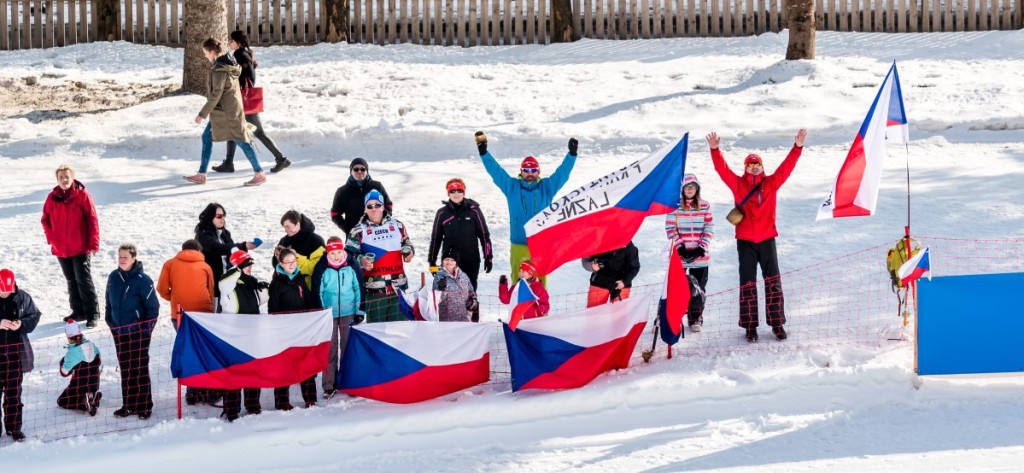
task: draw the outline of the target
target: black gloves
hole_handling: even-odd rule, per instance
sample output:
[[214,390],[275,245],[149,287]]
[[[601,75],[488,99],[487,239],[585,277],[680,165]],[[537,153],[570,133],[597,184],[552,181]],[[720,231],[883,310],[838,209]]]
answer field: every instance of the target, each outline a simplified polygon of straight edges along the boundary
[[570,138],[568,142],[568,151],[571,156],[575,157],[577,156],[578,146],[578,141],[574,138]]
[[264,281],[261,281],[257,282],[257,289],[260,290],[267,290],[270,286],[269,282]]
[[353,318],[353,322],[350,325],[352,326],[357,325],[363,322],[364,318],[364,316],[360,314],[355,314]]
[[698,247],[691,250],[686,249],[684,246],[681,245],[677,247],[677,251],[679,255],[683,260],[687,262],[691,262],[698,258],[704,257],[706,255],[706,251],[703,247]]
[[508,278],[505,274],[501,275],[499,279],[499,282],[502,286],[506,286],[508,283]]
[[466,302],[466,309],[471,312],[473,312],[477,311],[479,307],[479,303],[477,299],[474,297],[470,297]]
[[436,289],[441,291],[445,291],[447,287],[447,278],[442,277],[436,284]]
[[487,154],[487,138],[485,134],[481,131],[477,131],[475,134],[475,138],[477,145],[478,151],[481,156]]
[[493,267],[492,260],[491,258],[486,258],[484,262],[484,269],[485,273],[490,273]]

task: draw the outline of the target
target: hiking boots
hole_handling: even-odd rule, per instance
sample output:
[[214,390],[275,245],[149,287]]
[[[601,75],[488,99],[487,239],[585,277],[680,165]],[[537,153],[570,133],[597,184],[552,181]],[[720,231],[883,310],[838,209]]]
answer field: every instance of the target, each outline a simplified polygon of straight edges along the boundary
[[756,327],[750,327],[746,329],[746,340],[751,343],[758,342],[758,335]]
[[98,324],[97,320],[94,319],[87,321],[86,326],[88,328],[96,328]]
[[782,326],[772,327],[772,330],[778,341],[787,340],[788,336],[786,332]]
[[257,186],[261,185],[266,182],[266,176],[262,171],[255,174],[251,180],[244,182],[244,186],[248,187]]
[[290,166],[291,162],[286,158],[282,157],[283,158],[276,159],[275,166],[269,170],[272,173],[276,173]]
[[233,422],[239,418],[239,414],[234,412],[228,413],[230,412],[222,412],[221,417],[226,419],[229,422]]
[[336,390],[332,389],[330,390],[325,390],[323,394],[323,399],[325,400],[329,400],[334,397],[334,396],[337,392]]
[[224,173],[233,173],[235,170],[233,164],[233,162],[224,160],[221,164],[212,166],[212,170],[215,172]]
[[288,402],[286,403],[279,403],[275,404],[275,409],[281,411],[289,411],[293,409],[292,403]]
[[102,392],[96,392],[95,394],[89,393],[86,394],[86,402],[87,410],[90,416],[95,416],[97,412],[100,401],[102,397]]
[[16,442],[23,442],[26,438],[25,434],[20,431],[21,430],[18,430],[14,431],[8,432],[8,435],[12,437],[12,439]]
[[152,414],[153,413],[149,410],[143,410],[145,411],[140,411],[136,414],[140,420],[146,420],[150,418]]
[[124,406],[114,411],[113,414],[116,417],[124,418],[135,414],[135,412],[128,408]]
[[700,333],[702,330],[702,326],[699,324],[693,324],[689,326],[692,333]]
[[198,173],[191,176],[184,176],[184,180],[194,184],[205,184],[207,180],[205,173]]

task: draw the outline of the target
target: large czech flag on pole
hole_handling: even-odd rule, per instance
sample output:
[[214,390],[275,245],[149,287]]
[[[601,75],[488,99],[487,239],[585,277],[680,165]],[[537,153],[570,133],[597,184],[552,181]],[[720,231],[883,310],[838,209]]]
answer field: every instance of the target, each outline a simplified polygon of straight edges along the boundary
[[838,174],[831,191],[819,208],[816,220],[844,217],[865,216],[874,215],[877,203],[883,162],[886,156],[885,143],[889,142],[896,143],[909,143],[909,131],[897,69],[894,62],[878,92]]
[[491,324],[464,322],[421,322],[405,321],[357,325],[352,327],[336,382],[337,388],[348,394],[385,402],[405,404],[419,402],[460,391],[487,381],[490,373],[489,346]]
[[627,367],[636,344],[647,322],[650,295],[642,295],[569,314],[563,314],[523,320],[515,332],[503,324],[511,371],[513,392],[528,389],[570,389],[585,385],[604,372]]
[[327,309],[303,313],[275,314],[218,314],[191,312],[183,313],[178,333],[174,342],[171,365],[172,374],[184,386],[219,389],[270,388],[295,384],[323,371],[328,361],[332,324],[331,310]]
[[533,262],[541,275],[549,274],[563,264],[569,261],[624,247],[631,241],[645,217],[670,213],[678,207],[688,142],[687,134],[681,138],[641,160],[573,190],[555,200],[525,224],[527,242]]

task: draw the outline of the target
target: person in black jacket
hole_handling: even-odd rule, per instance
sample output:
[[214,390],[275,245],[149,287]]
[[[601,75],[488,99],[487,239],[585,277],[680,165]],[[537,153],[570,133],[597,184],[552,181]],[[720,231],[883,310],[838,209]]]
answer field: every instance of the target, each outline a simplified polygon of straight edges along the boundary
[[149,370],[151,335],[157,319],[160,305],[153,282],[143,271],[143,263],[137,260],[137,249],[132,244],[122,244],[118,251],[118,268],[109,274],[106,290],[105,318],[113,336],[121,377],[122,406],[113,413],[117,418],[136,415],[141,419],[149,419],[153,409],[152,388]]
[[[255,68],[258,66],[246,35],[243,31],[235,30],[229,36],[228,46],[233,52],[233,56],[242,70],[239,79],[239,86],[244,96],[246,89],[255,87]],[[258,113],[245,114],[245,121],[257,127],[252,135],[261,141],[268,151],[272,153],[275,158],[275,166],[270,169],[270,173],[277,173],[292,164],[283,154],[272,139],[266,135]],[[227,154],[222,164],[211,167],[216,172],[234,172],[233,160],[237,145],[232,141],[227,141]]]
[[438,253],[447,254],[454,250],[459,256],[459,267],[469,278],[474,290],[477,290],[477,281],[480,268],[480,252],[477,247],[482,248],[484,267],[484,272],[491,273],[493,256],[489,232],[483,213],[478,203],[465,197],[465,184],[462,179],[452,178],[445,185],[450,199],[444,202],[444,206],[438,210],[435,216],[428,255],[431,267],[436,267]]
[[25,441],[25,436],[22,430],[22,407],[21,398],[23,374],[32,370],[34,357],[28,336],[36,327],[41,315],[29,294],[17,287],[14,273],[8,269],[0,269],[0,389],[2,395],[3,425],[8,435],[18,442]]
[[[305,275],[300,272],[298,266],[298,257],[292,249],[282,249],[278,257],[280,261],[277,265],[269,289],[269,302],[268,306],[270,314],[282,312],[294,312],[312,309],[318,309],[320,305],[313,291],[309,290]],[[310,407],[316,404],[317,393],[314,375],[300,383],[300,389],[306,407]],[[283,386],[274,389],[275,409],[285,411],[293,409],[289,396],[289,386]]]
[[591,273],[587,305],[588,308],[604,304],[610,301],[628,299],[633,280],[637,275],[640,269],[638,248],[630,241],[625,247],[596,255],[581,260],[582,266]]
[[[228,264],[227,260],[235,250],[249,251],[257,247],[253,242],[245,242],[235,243],[226,227],[226,212],[222,206],[217,203],[209,203],[199,216],[199,221],[195,228],[195,240],[200,243],[205,260],[212,270],[214,282],[219,281],[224,274]],[[215,301],[219,295],[219,288],[215,285]]]
[[368,164],[364,158],[354,158],[350,164],[350,175],[347,182],[336,190],[331,210],[331,219],[347,236],[358,223],[365,212],[365,195],[372,190],[378,190],[384,198],[385,214],[390,214],[392,210],[392,203],[382,183],[372,179],[369,173]]

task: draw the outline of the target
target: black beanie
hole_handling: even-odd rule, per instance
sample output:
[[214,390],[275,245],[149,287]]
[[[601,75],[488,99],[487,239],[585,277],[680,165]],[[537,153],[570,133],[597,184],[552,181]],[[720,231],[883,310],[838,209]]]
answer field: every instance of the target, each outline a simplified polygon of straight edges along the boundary
[[367,168],[367,173],[369,169],[368,164],[366,160],[362,158],[356,158],[351,161],[349,168],[351,173],[352,168],[360,164]]

